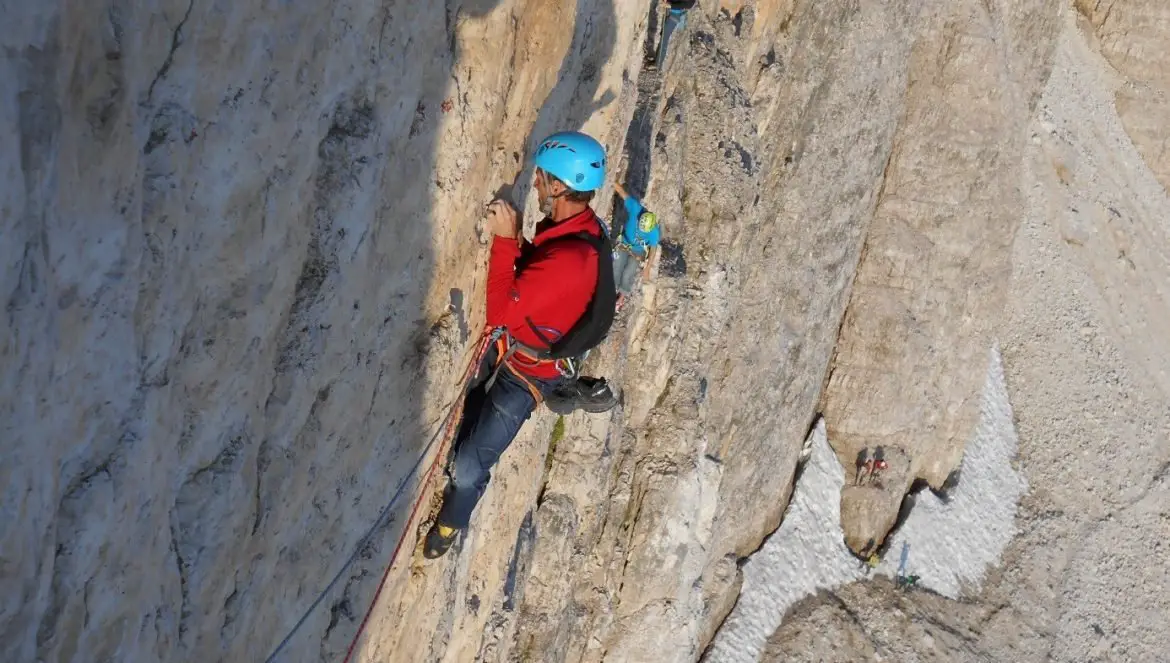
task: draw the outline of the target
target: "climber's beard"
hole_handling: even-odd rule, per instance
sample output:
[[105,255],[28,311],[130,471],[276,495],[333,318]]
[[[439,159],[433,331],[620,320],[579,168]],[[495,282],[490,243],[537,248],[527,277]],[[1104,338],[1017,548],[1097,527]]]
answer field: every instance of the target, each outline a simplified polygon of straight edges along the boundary
[[544,172],[538,169],[534,178],[533,184],[538,200],[538,208],[542,215],[547,216],[551,216],[554,206],[555,196],[551,193],[547,178]]
[[553,211],[555,198],[553,196],[539,197],[538,207],[542,215],[550,217]]

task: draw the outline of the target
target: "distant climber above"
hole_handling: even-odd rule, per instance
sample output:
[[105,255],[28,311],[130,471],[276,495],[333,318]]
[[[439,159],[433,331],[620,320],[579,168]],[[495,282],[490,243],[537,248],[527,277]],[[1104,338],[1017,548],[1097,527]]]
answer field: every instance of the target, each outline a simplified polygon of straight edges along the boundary
[[662,33],[656,58],[654,62],[654,68],[661,69],[665,61],[670,38],[675,30],[685,27],[686,21],[686,13],[695,6],[697,0],[667,0],[663,3],[669,6],[664,20]]
[[[620,183],[615,183],[615,190],[623,200],[625,219],[621,225],[622,231],[616,240],[613,256],[614,278],[618,295],[616,309],[620,310],[637,284],[639,272],[646,278],[651,262],[652,253],[657,249],[662,236],[656,214],[644,208],[641,201],[628,193]],[[559,414],[567,414],[579,409],[592,413],[601,413],[610,410],[620,402],[619,393],[603,378],[582,376],[576,380],[564,383],[556,388],[546,397],[549,409]]]
[[610,329],[616,297],[613,284],[611,245],[600,220],[588,205],[606,177],[606,154],[603,146],[590,136],[576,132],[561,132],[543,139],[534,156],[535,175],[533,181],[545,217],[538,225],[532,243],[523,242],[517,210],[505,200],[495,200],[488,206],[489,229],[493,236],[488,267],[486,323],[500,332],[497,343],[487,351],[466,396],[462,419],[454,445],[449,482],[437,520],[426,537],[424,555],[431,559],[445,554],[463,529],[468,527],[473,511],[489,482],[491,470],[543,397],[572,374],[570,358],[596,345]]

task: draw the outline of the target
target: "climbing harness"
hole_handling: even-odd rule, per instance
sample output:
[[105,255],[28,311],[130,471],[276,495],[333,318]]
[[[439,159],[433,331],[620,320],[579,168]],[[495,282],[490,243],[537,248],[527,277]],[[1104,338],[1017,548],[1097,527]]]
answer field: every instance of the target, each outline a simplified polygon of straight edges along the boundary
[[436,440],[441,442],[420,486],[419,493],[386,566],[376,591],[348,648],[344,661],[349,662],[361,637],[409,532],[424,498],[429,494],[427,489],[453,436],[456,422],[460,419],[468,385],[474,370],[477,370],[487,350],[500,336],[502,330],[488,327],[480,338],[477,350],[460,379],[460,394],[452,405],[442,425],[434,433],[415,462],[373,524],[358,541],[349,557],[292,628],[266,659],[264,663],[274,663],[315,610],[336,586],[390,515],[392,509],[405,490],[406,486],[435,445]]
[[[490,389],[498,376],[500,370],[507,370],[527,387],[538,405],[543,400],[543,396],[535,384],[507,360],[518,356],[538,362],[551,360],[536,358],[531,350],[511,337],[505,327],[485,329],[476,353],[461,377],[461,395],[449,412],[441,430],[445,432],[442,441],[421,485],[420,490],[401,535],[387,564],[374,595],[348,648],[344,663],[349,663],[384,588],[407,534],[413,526],[419,508],[428,494],[427,488],[442,460],[447,457],[447,449],[453,437],[462,414],[462,408],[471,379],[478,373],[489,348],[495,345],[498,353],[491,373],[484,385],[485,391]],[[363,546],[359,545],[345,566],[326,590],[327,592],[356,557]],[[434,436],[416,463],[416,468],[429,451],[435,440]],[[310,608],[310,613],[324,597],[324,592]],[[405,481],[391,501],[391,506],[402,491]],[[381,523],[381,517],[366,537]],[[382,515],[389,511],[389,505]],[[560,369],[560,360],[556,360]]]
[[623,237],[620,237],[615,244],[615,249],[625,252],[636,259],[641,260],[643,256],[635,252],[631,243]]
[[495,341],[497,356],[492,372],[485,383],[485,391],[490,390],[498,377],[501,370],[506,370],[514,377],[524,384],[538,405],[543,401],[543,395],[540,389],[515,366],[535,367],[544,364],[554,364],[560,374],[564,377],[571,379],[576,377],[576,365],[572,358],[556,359],[540,359],[538,350],[517,341],[506,329],[502,328]]
[[[585,240],[597,250],[599,265],[598,284],[592,300],[579,321],[564,335],[541,351],[517,342],[505,328],[486,328],[478,343],[478,347],[460,379],[460,395],[447,413],[442,426],[436,431],[373,524],[361,537],[347,560],[265,661],[273,663],[312,614],[350,568],[381,526],[387,521],[394,506],[405,491],[406,486],[439,440],[439,444],[419,487],[418,494],[371,600],[347,650],[343,663],[349,663],[361,638],[425,498],[429,495],[428,487],[447,455],[447,449],[455,434],[472,376],[477,375],[489,348],[496,346],[497,356],[483,389],[490,390],[501,370],[507,370],[526,386],[538,404],[544,400],[540,389],[513,364],[533,366],[548,362],[554,363],[562,376],[576,378],[578,369],[577,357],[603,340],[612,323],[615,293],[612,270],[612,249],[602,227],[603,237],[582,233],[566,236]],[[604,171],[604,152],[602,148],[599,162],[581,162],[581,154],[571,158],[558,153],[555,159],[563,159],[576,168]],[[576,144],[577,138],[571,137],[563,143],[543,144],[541,150],[579,149],[590,146]],[[586,175],[573,178],[579,190],[588,190],[597,174],[589,171]],[[547,341],[541,332],[532,325],[538,337]]]

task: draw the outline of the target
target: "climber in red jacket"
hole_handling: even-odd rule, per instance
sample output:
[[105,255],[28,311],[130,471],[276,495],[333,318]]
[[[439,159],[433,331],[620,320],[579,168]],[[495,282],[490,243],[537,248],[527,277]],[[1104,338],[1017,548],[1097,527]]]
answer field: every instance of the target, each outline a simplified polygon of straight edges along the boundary
[[605,181],[606,151],[595,139],[578,132],[560,132],[541,141],[534,158],[535,174],[533,182],[545,217],[538,225],[532,243],[523,241],[518,213],[507,201],[495,200],[489,206],[488,230],[494,235],[490,253],[487,287],[486,318],[489,326],[505,332],[486,354],[465,400],[463,418],[454,444],[449,483],[441,509],[425,540],[424,555],[433,559],[446,553],[468,522],[490,479],[490,471],[544,396],[573,373],[564,363],[574,353],[596,345],[608,330],[616,297],[612,276],[612,249],[602,224],[588,204]]
[[[597,282],[598,264],[596,251],[585,242],[561,242],[545,247],[551,240],[582,232],[597,236],[602,234],[601,223],[582,195],[562,198],[565,219],[548,216],[538,224],[533,241],[522,246],[517,212],[507,201],[495,200],[489,208],[491,231],[494,235],[488,271],[486,320],[489,326],[507,328],[515,340],[528,347],[537,348],[560,338],[581,316],[590,302]],[[528,362],[517,352],[509,363],[528,376],[553,380],[561,375],[554,362]],[[534,184],[539,188],[546,177],[539,170]]]

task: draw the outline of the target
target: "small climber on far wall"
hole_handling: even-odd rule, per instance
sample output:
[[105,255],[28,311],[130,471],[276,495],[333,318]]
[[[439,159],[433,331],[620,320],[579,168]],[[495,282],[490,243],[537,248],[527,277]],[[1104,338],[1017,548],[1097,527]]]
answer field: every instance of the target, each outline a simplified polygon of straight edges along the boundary
[[614,268],[615,282],[618,293],[618,311],[623,307],[626,299],[632,292],[637,282],[639,271],[644,279],[651,264],[651,255],[657,248],[661,239],[661,232],[656,214],[645,208],[641,201],[628,193],[620,183],[615,182],[615,191],[623,200],[626,217],[622,232],[614,243]]
[[[644,280],[652,263],[651,257],[661,241],[661,232],[656,215],[645,208],[641,201],[628,193],[620,183],[615,182],[615,191],[622,198],[625,218],[621,231],[613,242],[613,270],[617,296],[616,311],[620,311],[637,285],[640,271]],[[546,396],[546,404],[553,412],[564,415],[579,409],[592,413],[603,413],[615,407],[620,401],[620,396],[606,379],[582,375],[574,380],[562,382]]]
[[686,12],[693,8],[698,0],[666,0],[665,2],[668,6],[668,10],[664,20],[663,29],[656,60],[654,64],[655,68],[661,70],[666,58],[668,44],[673,32],[684,27],[686,23]]

